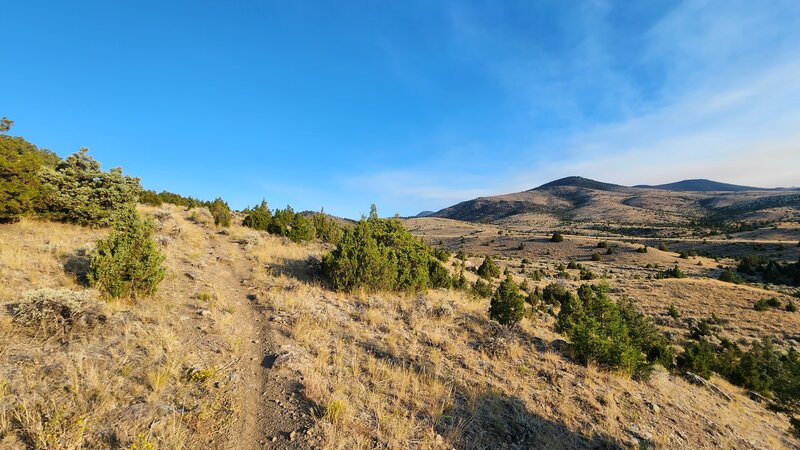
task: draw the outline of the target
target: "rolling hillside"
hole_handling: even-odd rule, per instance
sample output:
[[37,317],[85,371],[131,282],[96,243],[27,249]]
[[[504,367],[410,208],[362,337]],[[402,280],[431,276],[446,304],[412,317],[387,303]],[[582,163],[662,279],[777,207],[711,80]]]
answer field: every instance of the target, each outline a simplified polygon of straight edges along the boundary
[[705,180],[689,180],[660,186],[642,187],[627,187],[579,177],[568,177],[544,184],[528,191],[480,198],[462,202],[436,212],[433,216],[475,222],[493,222],[525,214],[545,215],[563,221],[592,222],[601,217],[605,220],[622,224],[685,225],[699,220],[722,221],[760,221],[793,220],[800,218],[800,192],[793,190],[782,190],[744,187]]

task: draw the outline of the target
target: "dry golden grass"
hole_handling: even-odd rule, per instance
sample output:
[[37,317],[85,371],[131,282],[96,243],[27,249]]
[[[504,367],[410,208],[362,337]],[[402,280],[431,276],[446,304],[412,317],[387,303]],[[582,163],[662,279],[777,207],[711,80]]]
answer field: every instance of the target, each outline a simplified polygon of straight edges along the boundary
[[[326,448],[587,448],[618,445],[625,446],[651,445],[658,448],[787,448],[798,444],[787,435],[787,419],[746,398],[743,391],[720,380],[714,380],[730,392],[734,400],[730,404],[706,390],[665,372],[657,372],[649,382],[636,381],[590,366],[585,368],[571,361],[553,344],[564,337],[552,332],[552,319],[524,320],[516,330],[507,330],[487,320],[488,301],[476,301],[458,292],[432,291],[424,295],[331,293],[315,280],[288,272],[262,278],[268,300],[265,304],[274,316],[286,318],[288,329],[282,338],[300,353],[292,367],[302,375],[305,395],[314,404],[319,423],[326,436]],[[259,260],[286,267],[285,260],[302,261],[318,250],[287,243],[262,243],[248,250]]]
[[[94,330],[67,335],[47,334],[14,322],[8,313],[0,317],[0,448],[76,449],[81,448],[123,448],[150,443],[159,448],[208,448],[209,438],[217,446],[224,444],[219,437],[231,408],[231,391],[223,384],[231,358],[235,355],[236,327],[231,327],[233,306],[224,290],[212,285],[199,288],[183,274],[189,270],[206,271],[217,266],[214,256],[209,256],[209,234],[184,218],[188,213],[168,205],[157,222],[159,235],[171,237],[164,241],[168,274],[155,297],[135,303],[125,299],[100,301],[109,321]],[[39,288],[86,289],[69,268],[81,268],[94,241],[108,232],[55,223],[26,220],[0,227],[0,305],[4,310],[19,301],[22,291]],[[201,381],[189,380],[184,375],[186,368],[209,369],[210,377]],[[142,208],[144,215],[154,215],[158,209]],[[198,291],[209,292],[208,297],[196,295]],[[198,315],[204,309],[208,314]]]

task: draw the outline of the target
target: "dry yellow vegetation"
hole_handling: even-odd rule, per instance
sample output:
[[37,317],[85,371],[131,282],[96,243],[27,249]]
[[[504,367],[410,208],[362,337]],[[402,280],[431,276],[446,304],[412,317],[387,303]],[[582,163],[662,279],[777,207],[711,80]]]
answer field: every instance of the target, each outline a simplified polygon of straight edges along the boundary
[[[79,282],[86,252],[105,231],[30,220],[0,226],[0,426],[1,448],[154,448],[567,448],[797,448],[800,443],[787,433],[788,419],[749,398],[744,390],[715,377],[711,379],[728,397],[664,371],[656,371],[648,381],[637,381],[571,360],[550,316],[538,313],[511,330],[488,320],[488,302],[454,291],[431,291],[426,294],[347,294],[328,291],[315,266],[328,247],[316,243],[300,245],[235,225],[223,232],[178,207],[142,208],[142,213],[158,220],[158,240],[166,256],[167,276],[155,297],[136,302],[98,299],[96,305],[108,319],[94,329],[52,334],[14,321],[13,310],[25,291],[43,288],[88,289]],[[796,327],[797,318],[775,325],[778,318],[744,310],[752,289],[712,281],[684,280],[647,280],[637,258],[658,258],[662,265],[678,260],[675,255],[653,250],[646,255],[622,252],[619,261],[582,262],[598,273],[611,266],[613,295],[632,294],[646,312],[656,315],[672,301],[687,315],[724,314],[746,336]],[[527,246],[534,266],[552,271],[573,249],[591,255],[590,242],[568,244],[561,253],[536,256],[537,246]],[[518,255],[512,252],[499,262],[521,280]],[[692,273],[700,274],[696,259],[677,261]],[[707,291],[720,301],[702,297]],[[497,238],[496,229],[484,234]]]

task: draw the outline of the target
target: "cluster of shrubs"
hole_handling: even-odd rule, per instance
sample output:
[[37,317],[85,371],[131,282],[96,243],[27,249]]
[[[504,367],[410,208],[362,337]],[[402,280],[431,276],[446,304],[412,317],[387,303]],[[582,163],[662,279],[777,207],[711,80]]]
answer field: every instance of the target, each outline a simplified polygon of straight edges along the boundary
[[[717,343],[711,343],[717,331],[713,330],[705,334],[697,333],[686,343],[684,352],[677,357],[678,368],[692,372],[708,379],[714,371],[734,384],[751,390],[767,397],[771,404],[771,408],[797,416],[800,412],[800,354],[792,347],[786,352],[782,352],[777,349],[771,339],[765,338],[753,344],[749,350],[743,351],[736,343],[724,338],[716,339]],[[795,417],[792,422],[796,434],[800,433],[800,422]]]
[[246,215],[243,221],[244,226],[258,230],[265,231],[275,235],[287,237],[295,242],[308,241],[317,238],[328,243],[337,244],[342,237],[343,231],[333,219],[322,213],[317,213],[310,216],[295,212],[289,205],[284,209],[277,209],[273,212],[268,207],[266,201],[262,201],[257,207],[243,211]]
[[561,307],[557,317],[556,330],[567,335],[572,342],[572,347],[575,357],[583,363],[593,362],[629,374],[644,374],[656,363],[668,368],[673,365],[673,352],[668,340],[659,334],[653,322],[638,311],[631,300],[625,300],[615,303],[608,296],[607,286],[585,284],[579,287],[576,296],[559,285],[548,285],[542,294],[545,302],[559,303]]
[[134,205],[141,191],[138,179],[123,174],[120,168],[114,168],[106,172],[101,170],[100,164],[88,155],[88,150],[83,149],[63,160],[48,150],[41,150],[19,137],[0,136],[0,221],[9,222],[25,215],[36,215],[54,220],[75,223],[86,226],[109,226],[115,213]]
[[345,229],[335,250],[323,256],[322,263],[323,273],[334,289],[341,291],[403,291],[408,292],[423,291],[429,288],[451,288],[453,281],[448,271],[434,255],[432,249],[412,236],[397,219],[379,219],[376,214],[370,214],[370,218],[363,218],[353,226]]
[[782,264],[780,262],[768,259],[760,255],[750,255],[741,258],[737,267],[737,271],[741,273],[754,276],[759,275],[765,282],[779,284],[784,284],[796,286],[800,286],[800,260],[794,263]]
[[[775,297],[773,297],[766,299],[761,299],[757,300],[754,304],[754,309],[757,311],[765,311],[771,308],[776,309],[782,306],[781,302]],[[796,312],[796,307],[790,299],[785,306],[785,310],[789,312]]]
[[[107,238],[99,240],[90,258],[87,281],[111,297],[140,297],[153,294],[164,276],[163,258],[153,238],[153,224],[139,217],[134,207],[143,191],[137,178],[124,175],[119,167],[103,172],[99,163],[89,156],[86,148],[62,160],[52,152],[39,149],[22,138],[0,135],[0,206],[0,221],[13,221],[24,215],[32,215],[87,226],[112,226],[112,232]],[[7,132],[12,122],[4,118],[0,132]]]
[[188,209],[200,207],[209,207],[211,202],[201,200],[191,197],[186,197],[172,192],[164,191],[157,193],[151,190],[145,190],[140,193],[139,200],[140,203],[153,206],[160,206],[165,203],[171,204],[184,207]]
[[719,280],[726,282],[737,284],[741,284],[744,283],[743,278],[735,273],[729,269],[724,269],[719,276]]
[[685,278],[686,276],[684,272],[679,268],[677,264],[671,269],[666,269],[658,273],[655,276],[656,279],[679,278]]

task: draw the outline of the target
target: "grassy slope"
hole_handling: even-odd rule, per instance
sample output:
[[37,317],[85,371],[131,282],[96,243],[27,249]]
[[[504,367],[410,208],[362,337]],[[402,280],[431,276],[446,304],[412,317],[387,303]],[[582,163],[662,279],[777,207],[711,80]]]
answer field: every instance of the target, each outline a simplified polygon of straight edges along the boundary
[[[120,301],[104,305],[112,320],[101,330],[90,334],[46,337],[14,324],[8,314],[0,315],[0,447],[74,448],[80,439],[89,447],[129,447],[139,434],[163,448],[235,448],[252,444],[366,448],[588,448],[603,445],[633,446],[645,441],[664,448],[792,448],[800,444],[786,435],[786,417],[769,412],[723,380],[712,380],[731,395],[731,401],[662,371],[644,383],[576,364],[560,351],[560,336],[552,332],[552,318],[525,319],[518,330],[506,330],[487,320],[488,301],[474,301],[456,292],[431,292],[426,295],[348,295],[328,292],[308,263],[327,250],[319,245],[298,245],[234,226],[227,236],[186,220],[187,213],[173,208],[158,232],[174,240],[166,245],[168,275],[157,297],[134,304]],[[0,303],[15,303],[21,290],[62,286],[83,290],[62,266],[76,248],[86,248],[104,232],[56,224],[25,221],[0,227]],[[310,431],[290,442],[282,433],[277,443],[256,431],[279,422],[287,427],[305,423]],[[269,380],[283,377],[286,391],[296,381],[298,393],[280,400],[259,394],[270,390]],[[185,367],[213,369],[211,379],[198,383],[181,379]],[[275,372],[263,372],[260,365],[263,354],[278,356]]]

